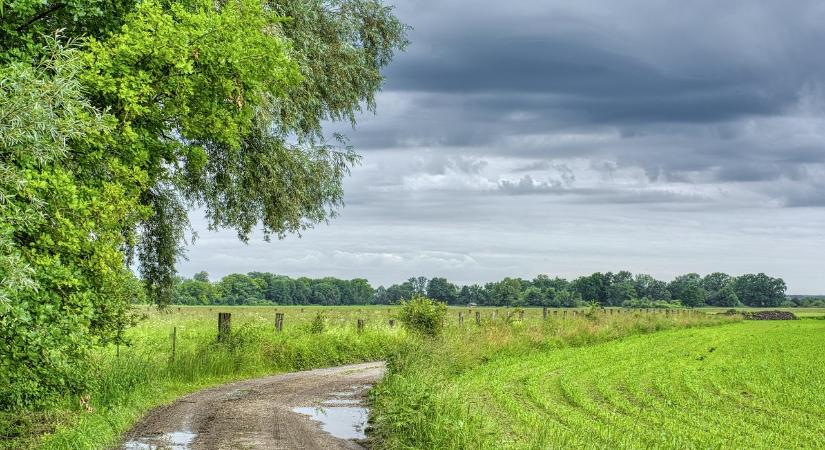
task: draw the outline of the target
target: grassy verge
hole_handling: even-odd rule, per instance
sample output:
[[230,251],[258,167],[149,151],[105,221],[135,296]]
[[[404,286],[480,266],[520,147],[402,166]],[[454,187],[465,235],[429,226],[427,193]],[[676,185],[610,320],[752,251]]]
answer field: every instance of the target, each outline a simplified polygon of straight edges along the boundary
[[[449,328],[439,341],[420,341],[395,355],[389,361],[390,374],[371,392],[374,447],[383,449],[458,448],[531,448],[534,436],[522,436],[520,441],[508,444],[513,438],[507,430],[511,411],[492,403],[489,394],[503,382],[513,405],[528,405],[522,383],[529,383],[529,378],[519,378],[512,384],[498,368],[499,361],[519,360],[557,353],[560,349],[571,348],[586,349],[595,344],[665,330],[707,326],[734,322],[739,319],[683,311],[679,313],[617,311],[613,314],[595,311],[575,316],[552,315],[545,321],[524,321],[490,320],[481,327],[470,325]],[[484,382],[467,384],[474,376]]]
[[[38,411],[13,411],[0,414],[0,449],[42,448],[47,449],[97,449],[111,447],[149,409],[201,388],[226,382],[269,374],[381,359],[398,350],[406,340],[406,334],[398,328],[386,326],[387,308],[278,308],[278,312],[285,312],[284,330],[280,334],[274,330],[274,308],[198,308],[175,308],[164,314],[147,309],[148,318],[129,332],[130,347],[113,348],[102,349],[92,357],[93,374],[88,399],[89,410],[75,397],[56,399],[52,407]],[[227,342],[216,344],[217,311],[232,312],[232,336]],[[312,320],[319,311],[327,314],[325,330],[312,329]],[[356,318],[366,319],[364,332],[356,331]],[[175,355],[172,360],[171,334],[176,329]]]
[[451,332],[440,345],[422,344],[392,362],[392,373],[372,392],[375,447],[384,449],[683,448],[811,448],[825,442],[825,384],[823,344],[825,322],[818,320],[731,323],[715,327],[693,328],[700,325],[721,324],[720,319],[707,317],[607,317],[571,323],[548,322],[542,329],[520,329],[505,325]]

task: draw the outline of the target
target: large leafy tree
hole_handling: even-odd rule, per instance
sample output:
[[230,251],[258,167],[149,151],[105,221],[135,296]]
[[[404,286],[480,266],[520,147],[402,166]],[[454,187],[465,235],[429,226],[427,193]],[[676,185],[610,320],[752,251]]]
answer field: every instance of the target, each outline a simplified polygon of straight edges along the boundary
[[135,289],[129,268],[136,257],[150,300],[167,305],[174,290],[176,260],[182,255],[188,228],[188,211],[201,208],[214,228],[233,228],[244,241],[257,226],[267,238],[300,231],[333,217],[344,199],[340,183],[358,157],[339,140],[327,143],[321,125],[328,120],[353,120],[361,108],[371,109],[382,80],[380,70],[405,43],[405,28],[379,0],[68,0],[22,0],[0,3],[0,141],[0,270],[3,281],[0,316],[4,332],[19,333],[11,349],[3,348],[3,381],[33,383],[21,390],[3,389],[3,393],[65,390],[73,377],[55,376],[51,385],[32,366],[60,372],[60,362],[75,361],[91,342],[119,339]]

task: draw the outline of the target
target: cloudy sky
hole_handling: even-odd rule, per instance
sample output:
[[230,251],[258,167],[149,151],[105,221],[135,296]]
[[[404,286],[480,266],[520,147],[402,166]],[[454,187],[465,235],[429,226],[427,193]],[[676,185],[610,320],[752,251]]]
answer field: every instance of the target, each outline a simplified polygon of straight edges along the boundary
[[791,293],[825,293],[825,10],[822,1],[590,0],[564,1],[396,0],[397,14],[414,28],[411,47],[388,68],[376,115],[364,115],[355,129],[333,125],[329,130],[344,129],[364,159],[345,183],[347,206],[333,223],[284,241],[239,243],[232,231],[209,233],[198,216],[192,219],[201,236],[179,267],[184,276],[205,269],[215,278],[231,272],[266,271],[297,276],[365,277],[375,284],[398,282],[414,275],[445,276],[458,283],[483,282],[510,276],[532,277],[541,272],[570,278],[592,272],[626,269],[668,279],[683,272],[763,272],[785,278]]

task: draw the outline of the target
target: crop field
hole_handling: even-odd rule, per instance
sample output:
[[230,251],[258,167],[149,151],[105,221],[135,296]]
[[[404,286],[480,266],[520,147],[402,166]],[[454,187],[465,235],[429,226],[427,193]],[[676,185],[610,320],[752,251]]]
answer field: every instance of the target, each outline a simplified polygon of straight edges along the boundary
[[[798,321],[744,322],[711,327],[667,330],[651,334],[638,334],[604,343],[546,351],[511,351],[465,370],[450,370],[433,379],[421,376],[422,361],[412,363],[382,385],[376,402],[386,409],[385,448],[817,448],[825,447],[825,320]],[[427,410],[428,420],[419,422],[399,403],[402,393],[419,403],[415,408]],[[405,413],[413,425],[398,425]],[[447,356],[441,355],[435,367]]]

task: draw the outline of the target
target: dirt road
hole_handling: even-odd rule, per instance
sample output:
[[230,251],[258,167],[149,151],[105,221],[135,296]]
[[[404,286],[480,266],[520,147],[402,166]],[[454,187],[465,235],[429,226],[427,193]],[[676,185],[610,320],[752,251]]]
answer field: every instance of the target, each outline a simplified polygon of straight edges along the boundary
[[154,409],[126,435],[122,448],[130,450],[167,449],[173,450],[196,449],[363,449],[358,440],[363,438],[363,428],[366,424],[366,411],[361,402],[366,392],[385,372],[384,363],[376,362],[284,374],[234,383],[204,390],[185,396],[171,404]]

